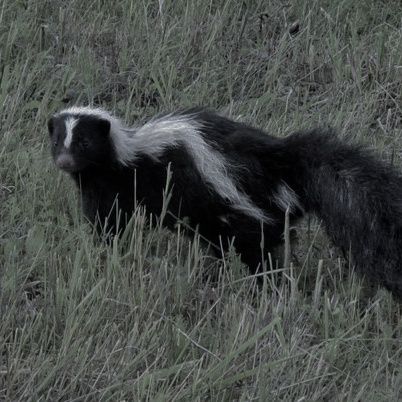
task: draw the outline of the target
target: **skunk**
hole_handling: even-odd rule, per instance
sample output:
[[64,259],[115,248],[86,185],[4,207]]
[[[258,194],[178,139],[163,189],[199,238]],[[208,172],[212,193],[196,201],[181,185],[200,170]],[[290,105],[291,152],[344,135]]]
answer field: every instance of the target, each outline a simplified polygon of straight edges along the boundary
[[359,272],[376,284],[384,286],[402,300],[402,176],[391,167],[377,160],[368,151],[341,142],[331,130],[317,129],[295,133],[285,138],[278,138],[240,122],[236,122],[205,109],[189,109],[156,117],[140,127],[127,127],[118,119],[102,109],[86,107],[71,107],[53,115],[48,123],[54,161],[57,167],[70,174],[80,189],[85,216],[97,226],[98,231],[119,234],[132,214],[137,201],[146,207],[147,212],[157,216],[161,214],[167,179],[171,174],[171,191],[167,214],[162,223],[172,229],[179,219],[186,218],[187,226],[198,231],[201,236],[226,251],[232,243],[243,261],[254,273],[261,267],[267,254],[281,243],[286,211],[292,224],[307,213],[314,213],[322,222],[330,239],[350,256]]

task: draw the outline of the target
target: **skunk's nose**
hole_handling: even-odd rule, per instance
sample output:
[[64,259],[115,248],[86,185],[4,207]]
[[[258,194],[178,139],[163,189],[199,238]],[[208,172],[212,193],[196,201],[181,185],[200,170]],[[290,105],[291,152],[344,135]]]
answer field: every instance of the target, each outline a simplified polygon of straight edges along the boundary
[[68,172],[72,172],[76,170],[76,164],[73,157],[71,155],[67,154],[61,154],[56,158],[55,162],[57,167],[63,170]]

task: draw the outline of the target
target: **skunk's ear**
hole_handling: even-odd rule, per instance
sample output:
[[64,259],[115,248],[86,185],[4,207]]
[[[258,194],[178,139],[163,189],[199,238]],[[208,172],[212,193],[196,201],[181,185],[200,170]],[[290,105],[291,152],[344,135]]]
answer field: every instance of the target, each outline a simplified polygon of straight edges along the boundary
[[47,123],[49,135],[51,136],[53,134],[54,128],[54,117],[51,117],[48,121]]

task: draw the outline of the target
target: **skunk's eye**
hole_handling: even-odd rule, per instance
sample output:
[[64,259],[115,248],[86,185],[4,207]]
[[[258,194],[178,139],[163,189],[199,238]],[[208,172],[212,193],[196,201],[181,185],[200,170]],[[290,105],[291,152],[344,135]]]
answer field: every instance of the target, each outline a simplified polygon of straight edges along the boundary
[[58,141],[56,140],[53,141],[53,146],[56,147],[58,145]]
[[89,140],[85,139],[82,139],[80,143],[80,144],[83,149],[87,149],[89,146]]

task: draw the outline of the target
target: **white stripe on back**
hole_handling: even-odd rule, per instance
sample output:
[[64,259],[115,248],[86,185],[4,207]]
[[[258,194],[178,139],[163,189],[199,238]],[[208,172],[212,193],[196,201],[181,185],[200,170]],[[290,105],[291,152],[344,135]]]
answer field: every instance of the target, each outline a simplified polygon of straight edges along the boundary
[[284,182],[277,187],[273,200],[278,207],[285,211],[289,208],[290,213],[295,213],[297,209],[303,210],[298,198],[297,194],[295,193],[293,189]]

